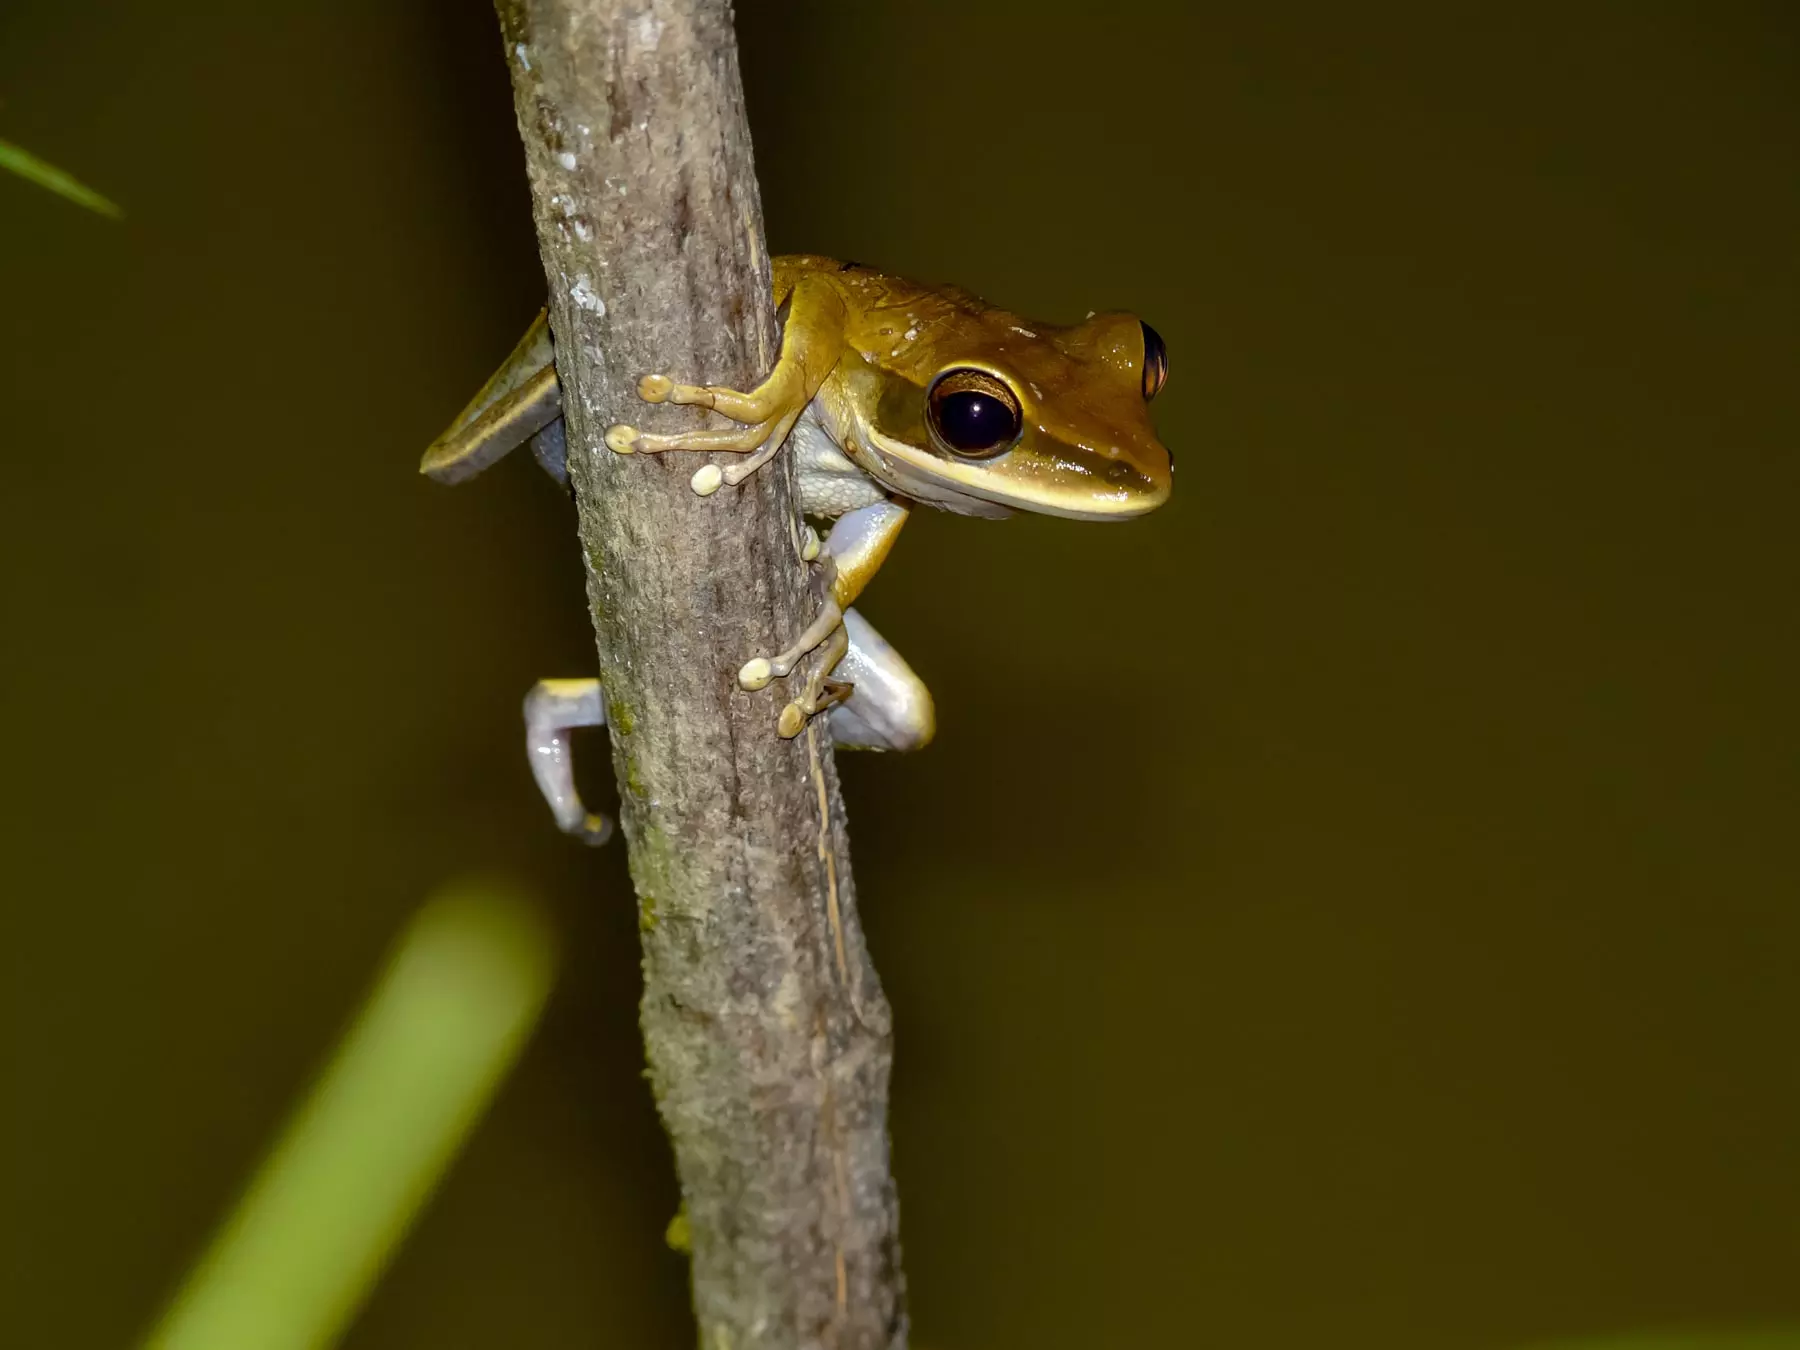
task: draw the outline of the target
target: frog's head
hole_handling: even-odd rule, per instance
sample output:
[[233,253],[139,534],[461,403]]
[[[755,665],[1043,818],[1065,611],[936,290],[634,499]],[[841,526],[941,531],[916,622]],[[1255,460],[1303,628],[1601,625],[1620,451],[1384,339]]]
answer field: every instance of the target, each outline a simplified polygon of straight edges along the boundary
[[944,313],[917,342],[879,357],[881,393],[867,435],[886,478],[928,500],[987,515],[1014,509],[1089,520],[1115,520],[1141,515],[1165,503],[1172,489],[1172,458],[1153,430],[1148,406],[1167,378],[1167,351],[1154,329],[1129,313],[1100,313],[1067,328],[1038,324],[953,293]]

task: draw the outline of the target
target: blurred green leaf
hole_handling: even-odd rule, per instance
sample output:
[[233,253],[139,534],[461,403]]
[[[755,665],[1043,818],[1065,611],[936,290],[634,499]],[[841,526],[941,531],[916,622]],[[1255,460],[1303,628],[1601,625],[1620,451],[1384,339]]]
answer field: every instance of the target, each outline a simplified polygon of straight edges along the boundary
[[113,219],[122,219],[124,213],[119,206],[65,172],[12,143],[0,139],[0,167],[37,184],[79,205]]
[[535,907],[503,885],[461,883],[428,900],[403,934],[378,981],[308,1097],[299,1107],[146,1346],[153,1350],[313,1350],[335,1343],[481,1114],[541,1013],[555,967],[552,938]]

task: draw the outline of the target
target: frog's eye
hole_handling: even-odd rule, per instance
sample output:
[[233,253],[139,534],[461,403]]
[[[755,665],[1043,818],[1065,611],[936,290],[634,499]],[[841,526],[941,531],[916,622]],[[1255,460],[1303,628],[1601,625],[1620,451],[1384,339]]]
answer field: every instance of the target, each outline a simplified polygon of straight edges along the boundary
[[1149,324],[1140,321],[1143,335],[1145,353],[1142,383],[1143,396],[1146,401],[1153,400],[1168,379],[1169,367],[1166,347],[1162,338]]
[[951,450],[960,455],[975,457],[992,456],[1010,448],[1020,435],[1022,420],[1019,400],[1005,382],[983,370],[963,369],[946,372],[933,383],[927,397],[929,420],[935,435]]

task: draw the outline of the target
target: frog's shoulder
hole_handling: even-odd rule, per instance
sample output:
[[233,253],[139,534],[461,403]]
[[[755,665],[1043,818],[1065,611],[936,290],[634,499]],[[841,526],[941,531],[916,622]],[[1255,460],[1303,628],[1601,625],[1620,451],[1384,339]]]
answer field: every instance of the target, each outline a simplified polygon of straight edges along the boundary
[[803,278],[810,276],[833,278],[853,273],[871,274],[873,270],[853,262],[847,262],[822,255],[807,254],[775,255],[771,260],[775,294],[779,297],[785,296]]

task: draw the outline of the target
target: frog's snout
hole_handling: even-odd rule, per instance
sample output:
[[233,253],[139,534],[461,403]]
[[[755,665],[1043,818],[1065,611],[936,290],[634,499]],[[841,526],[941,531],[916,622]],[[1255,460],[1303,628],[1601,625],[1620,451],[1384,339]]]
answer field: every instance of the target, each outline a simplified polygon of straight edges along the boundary
[[1129,466],[1135,481],[1132,514],[1142,514],[1164,505],[1171,495],[1174,461],[1173,453],[1157,439],[1146,439],[1128,448],[1120,461],[1121,466]]

